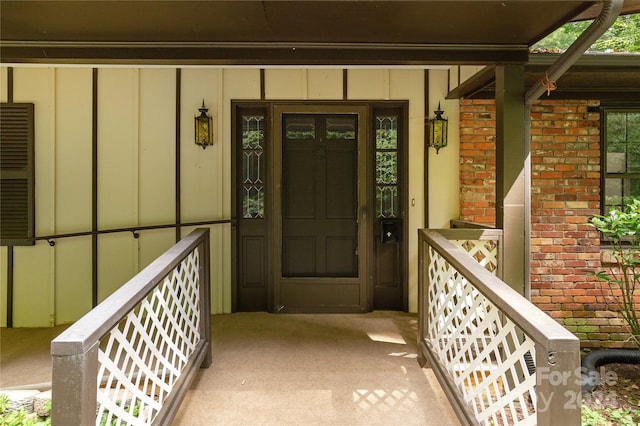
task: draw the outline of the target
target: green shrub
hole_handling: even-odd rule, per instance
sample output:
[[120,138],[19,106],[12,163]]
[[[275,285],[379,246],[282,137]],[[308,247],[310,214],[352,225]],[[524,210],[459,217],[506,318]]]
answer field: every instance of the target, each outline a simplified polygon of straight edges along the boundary
[[8,395],[4,394],[0,394],[0,426],[51,426],[51,421],[50,417],[43,419],[39,417],[34,413],[27,413],[27,411],[21,408],[13,411],[8,411],[10,407],[10,401]]
[[629,327],[631,334],[631,339],[640,350],[640,330],[639,315],[633,303],[640,297],[640,199],[633,199],[622,209],[612,208],[607,215],[597,215],[592,218],[591,222],[612,245],[612,264],[605,270],[590,272],[599,279],[607,283],[610,290],[608,296],[613,303],[610,307],[621,314]]

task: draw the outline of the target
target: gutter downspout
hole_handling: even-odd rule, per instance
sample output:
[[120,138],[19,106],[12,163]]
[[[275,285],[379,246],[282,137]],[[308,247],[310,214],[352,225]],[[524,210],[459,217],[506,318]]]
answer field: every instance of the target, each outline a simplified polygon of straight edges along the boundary
[[[526,271],[530,271],[530,261],[531,245],[530,241],[531,229],[531,163],[530,158],[531,122],[531,105],[548,89],[542,82],[554,82],[558,80],[615,21],[622,11],[624,0],[605,0],[601,12],[592,23],[576,40],[548,69],[540,80],[540,84],[534,84],[525,94],[524,122],[526,159],[524,168],[525,206],[524,230],[525,234],[524,243],[525,254],[524,265]],[[527,272],[525,276],[525,297],[529,299],[531,290],[531,273]]]

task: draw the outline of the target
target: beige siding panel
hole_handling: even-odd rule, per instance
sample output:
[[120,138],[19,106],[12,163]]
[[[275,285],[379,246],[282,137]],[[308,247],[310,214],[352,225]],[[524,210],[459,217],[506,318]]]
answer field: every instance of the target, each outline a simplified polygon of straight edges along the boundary
[[171,247],[175,244],[175,228],[164,228],[166,229],[147,230],[139,232],[139,269],[142,270]]
[[[408,167],[409,182],[408,193],[409,202],[408,211],[408,245],[409,249],[408,256],[408,299],[410,312],[417,312],[418,306],[418,275],[417,230],[424,227],[424,186],[423,182],[424,154],[424,70],[393,70],[389,71],[390,91],[390,99],[409,100],[409,122],[408,134],[409,138]],[[410,201],[415,199],[415,205]]]
[[8,76],[8,67],[4,66],[0,66],[0,102],[7,102],[8,100],[8,84],[7,80]]
[[176,73],[175,69],[141,69],[140,73],[139,130],[139,201],[139,225],[155,225],[175,223],[175,99]]
[[224,94],[224,100],[239,99],[237,100],[250,99],[260,99],[260,69],[242,69],[232,68],[223,70]]
[[138,262],[137,249],[137,242],[130,233],[116,233],[112,234],[103,234],[98,237],[98,304],[123,285],[137,273]]
[[[143,226],[175,223],[175,109],[176,69],[140,69],[139,174],[139,223]],[[138,243],[139,271],[146,267],[175,243],[175,228],[140,231]]]
[[460,69],[460,82],[464,82],[465,81],[484,68],[484,66],[461,66]]
[[[216,220],[228,218],[225,212],[224,196],[230,190],[224,188],[230,184],[224,182],[224,166],[229,164],[229,142],[222,137],[219,116],[224,108],[221,104],[223,69],[184,69],[182,73],[181,150],[181,198],[182,218],[183,222]],[[220,296],[225,285],[222,281],[218,253],[223,243],[214,231],[219,225],[214,225],[210,235],[211,259],[211,305],[212,313],[220,313],[223,311],[217,307],[223,303]],[[214,124],[214,145],[204,149],[194,143],[193,119],[202,103],[203,97]],[[187,235],[194,228],[184,228],[183,236]]]
[[439,101],[441,104],[441,108],[444,112],[443,117],[448,118],[448,127],[449,131],[448,146],[441,149],[437,155],[434,148],[429,148],[429,227],[434,228],[449,228],[449,220],[459,218],[459,152],[458,111],[458,100],[444,100],[447,93],[448,72],[444,70],[432,70],[430,76],[430,107],[428,113],[429,118],[434,116],[433,112],[437,107]]
[[212,313],[227,313],[231,312],[230,299],[231,288],[229,279],[225,281],[225,252],[230,251],[224,247],[226,229],[226,225],[214,225],[210,227],[210,235],[211,241],[210,250],[211,300],[211,307]]
[[92,306],[92,261],[91,236],[78,237],[61,239],[57,240],[55,248],[56,281],[55,292],[55,304],[56,324],[65,324],[74,322],[90,310]]
[[224,277],[227,277],[226,269],[230,269],[231,262],[226,263],[225,253],[231,251],[231,246],[225,247],[225,234],[228,233],[226,225],[214,225],[209,227],[211,240],[211,255],[209,259],[211,263],[211,312],[215,314],[227,313],[231,312],[231,280]]
[[265,72],[265,99],[307,99],[307,85],[306,70],[302,69],[267,69]]
[[[172,224],[176,222],[175,209],[175,139],[176,69],[140,69],[139,74],[139,90],[140,94],[139,107],[139,163],[138,175],[139,190],[138,207],[139,224],[144,226]],[[175,228],[139,231],[138,248],[139,269],[141,270],[163,253],[175,243]]]
[[[98,71],[98,225],[100,230],[134,226],[137,224],[138,152],[138,70],[103,68]],[[100,235],[98,241],[98,299],[101,301],[122,285],[137,272],[137,241],[128,233]]]
[[119,69],[103,68],[98,71],[98,223],[100,229],[110,229],[136,225],[137,217],[136,213],[137,205],[135,198],[137,190],[138,120],[138,71],[133,69]]
[[[219,132],[215,125],[215,118],[220,111],[217,104],[218,94],[218,81],[220,70],[216,69],[182,69],[181,110],[181,210],[183,222],[215,220],[222,216],[222,206],[219,200],[222,183],[217,180],[218,171],[222,164],[222,150],[218,136]],[[204,149],[194,143],[194,116],[199,115],[198,109],[202,104],[203,100],[209,109],[208,114],[214,117],[214,145]]]
[[56,234],[90,231],[92,222],[92,69],[81,69],[61,68],[56,70],[56,174],[55,178],[56,190]]
[[308,99],[316,99],[341,100],[343,96],[343,70],[339,69],[309,69],[307,72]]
[[450,88],[457,87],[459,84],[459,79],[462,76],[458,74],[461,73],[460,67],[456,66],[451,66],[448,71],[448,77],[447,90]]
[[389,99],[389,70],[383,69],[349,69],[347,78],[348,84],[348,99],[352,99],[356,100],[363,99]]
[[47,242],[37,242],[36,247],[26,246],[14,246],[14,284],[13,327],[53,327],[54,315],[51,308],[52,298],[50,292],[52,284],[52,261],[54,257],[54,252]]
[[[92,69],[58,68],[56,72],[56,172],[55,185],[56,191],[55,210],[56,234],[91,231],[92,217]],[[91,300],[92,274],[91,237],[75,237],[56,240],[55,253],[55,306],[56,324],[70,323],[78,319],[91,308]]]
[[[35,178],[36,236],[49,235],[55,232],[54,220],[55,178],[55,106],[55,71],[51,68],[14,68],[14,102],[33,102],[35,106]],[[33,247],[15,247],[14,252],[14,327],[46,327],[52,325],[54,313],[54,250],[44,241]]]

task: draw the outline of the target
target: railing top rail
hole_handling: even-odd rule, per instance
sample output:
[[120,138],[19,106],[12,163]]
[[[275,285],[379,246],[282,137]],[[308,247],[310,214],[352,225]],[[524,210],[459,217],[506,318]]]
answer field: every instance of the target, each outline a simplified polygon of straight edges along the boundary
[[456,228],[477,229],[496,229],[495,227],[489,224],[475,222],[460,220],[450,220],[450,224],[452,228]]
[[63,356],[74,355],[83,353],[90,348],[107,333],[177,266],[181,263],[182,259],[192,251],[208,237],[209,229],[205,228],[198,228],[170,248],[102,302],[59,335],[51,342],[51,356]]
[[465,276],[472,285],[493,303],[500,308],[503,313],[513,321],[530,337],[536,342],[547,348],[552,341],[555,348],[561,348],[564,344],[573,345],[579,339],[501,280],[488,271],[461,249],[452,244],[447,238],[464,239],[464,233],[473,232],[477,235],[488,232],[485,230],[472,230],[466,229],[454,230],[422,229],[420,234],[440,255]]
[[445,238],[449,240],[462,240],[466,239],[487,240],[502,239],[503,233],[502,229],[488,228],[448,228],[444,229],[437,229],[436,231]]

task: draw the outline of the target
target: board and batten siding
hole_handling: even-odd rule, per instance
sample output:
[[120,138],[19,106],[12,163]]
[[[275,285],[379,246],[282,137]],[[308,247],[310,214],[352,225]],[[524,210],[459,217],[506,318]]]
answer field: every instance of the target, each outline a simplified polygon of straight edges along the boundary
[[[158,225],[175,223],[176,203],[175,149],[176,137],[176,67],[107,67],[97,68],[97,113],[98,176],[97,207],[98,229]],[[43,67],[17,66],[13,68],[13,101],[35,103],[36,213],[36,236],[92,231],[92,133],[93,69],[89,67]],[[180,69],[180,164],[181,222],[229,219],[231,208],[231,100],[261,98],[260,69],[187,67]],[[37,241],[35,246],[14,247],[14,288],[13,327],[41,327],[74,322],[91,308],[92,269],[91,236],[56,239],[53,248],[45,241]],[[417,310],[417,229],[424,227],[424,118],[433,114],[424,108],[424,69],[365,69],[355,68],[347,71],[347,96],[349,100],[409,100],[409,311]],[[98,235],[98,303],[176,242],[174,228],[140,231],[137,239],[129,232]],[[431,149],[429,163],[429,182],[430,207],[430,226],[447,228],[449,219],[458,218],[458,204],[457,103],[450,101],[442,104],[450,123],[449,146],[436,155]],[[343,69],[281,69],[264,70],[264,99],[316,100],[343,100]],[[211,225],[211,313],[231,312],[231,224]],[[193,143],[193,120],[203,100],[214,118],[214,145],[203,150]],[[448,70],[430,70],[430,111],[443,99],[450,76]],[[0,326],[6,326],[7,306],[7,247],[0,247]],[[7,102],[7,66],[0,66],[0,101]],[[182,227],[183,237],[194,228]]]

